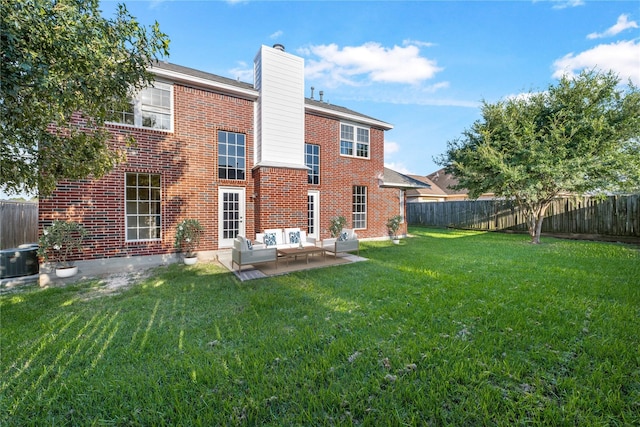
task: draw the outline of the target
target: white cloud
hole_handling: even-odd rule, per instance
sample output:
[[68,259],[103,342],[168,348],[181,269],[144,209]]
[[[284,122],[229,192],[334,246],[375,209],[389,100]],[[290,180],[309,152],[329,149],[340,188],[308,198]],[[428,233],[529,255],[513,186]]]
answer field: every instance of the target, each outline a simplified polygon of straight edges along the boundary
[[544,92],[525,92],[521,93],[515,94],[510,94],[504,97],[503,96],[503,100],[508,101],[520,101],[527,102],[536,96],[541,94]]
[[578,54],[570,53],[559,59],[554,62],[554,70],[553,77],[560,78],[564,75],[573,76],[583,69],[599,69],[603,71],[613,70],[625,83],[629,78],[636,84],[640,84],[640,42],[631,40],[608,44],[602,44]]
[[442,68],[437,66],[436,61],[420,56],[419,47],[414,44],[403,47],[395,46],[389,48],[375,42],[369,42],[359,46],[346,46],[342,48],[335,44],[311,46],[298,51],[313,58],[306,61],[305,73],[307,78],[321,80],[327,87],[335,87],[340,85],[359,86],[369,85],[373,82],[382,83],[418,84],[435,76]]
[[594,39],[614,36],[628,29],[638,28],[637,22],[628,20],[628,15],[623,14],[618,17],[616,24],[609,28],[605,31],[601,33],[592,33],[586,36],[589,39]]
[[282,30],[278,30],[269,36],[271,40],[272,39],[276,39],[282,36],[283,35],[283,31]]
[[229,70],[229,75],[233,78],[239,79],[240,81],[247,82],[253,82],[253,78],[254,78],[253,74],[254,72],[253,67],[248,66],[246,62],[242,61],[238,61],[238,66],[234,68]]
[[450,87],[450,83],[447,81],[442,81],[444,82],[439,82],[432,85],[426,86],[421,90],[425,93],[433,93],[441,89],[445,89]]
[[386,162],[385,161],[384,166],[397,172],[404,174],[414,174],[413,172],[409,171],[409,169],[403,164],[405,163],[397,162]]
[[400,146],[396,142],[386,141],[385,140],[384,147],[384,155],[386,156],[399,151],[400,150]]
[[435,43],[430,42],[426,42],[409,39],[406,39],[402,41],[403,46],[411,45],[421,47],[432,47],[436,45]]
[[553,9],[565,9],[565,8],[582,6],[586,3],[582,0],[552,0],[553,5],[554,3]]

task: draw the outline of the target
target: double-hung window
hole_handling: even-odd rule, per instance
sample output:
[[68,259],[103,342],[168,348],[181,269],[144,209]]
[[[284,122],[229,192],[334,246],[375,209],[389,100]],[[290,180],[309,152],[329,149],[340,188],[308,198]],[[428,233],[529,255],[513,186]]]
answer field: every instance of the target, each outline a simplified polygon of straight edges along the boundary
[[341,123],[340,142],[340,154],[344,156],[350,156],[362,158],[370,158],[370,147],[369,128],[364,128],[349,124]]
[[320,146],[313,144],[305,144],[305,165],[309,168],[308,173],[308,184],[319,184],[320,168]]
[[244,180],[246,168],[246,139],[244,134],[218,130],[218,175],[219,179],[236,180]]
[[126,241],[160,240],[161,220],[161,180],[159,174],[139,173],[127,173],[125,179],[125,204],[126,226]]
[[353,186],[352,210],[352,221],[354,229],[367,229],[367,186]]
[[126,109],[122,111],[114,111],[110,121],[134,126],[154,129],[167,130],[171,131],[173,128],[173,106],[172,97],[173,85],[160,82],[154,82],[152,87],[145,88],[135,95],[131,97],[130,101]]

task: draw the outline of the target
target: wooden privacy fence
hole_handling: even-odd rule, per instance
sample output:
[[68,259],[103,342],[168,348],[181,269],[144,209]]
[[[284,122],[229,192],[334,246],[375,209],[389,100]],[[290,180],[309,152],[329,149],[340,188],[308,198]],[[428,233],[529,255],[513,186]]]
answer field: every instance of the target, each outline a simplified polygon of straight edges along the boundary
[[38,204],[33,202],[0,201],[0,249],[14,248],[22,244],[33,243],[37,243],[38,239]]
[[[618,236],[640,237],[640,195],[629,196],[613,196],[601,199],[591,197],[569,198],[559,198],[553,201],[547,210],[541,232],[548,233],[591,234]],[[504,230],[527,231],[526,221],[514,200],[471,200],[467,201],[407,203],[407,216],[409,225],[420,225],[485,230]]]

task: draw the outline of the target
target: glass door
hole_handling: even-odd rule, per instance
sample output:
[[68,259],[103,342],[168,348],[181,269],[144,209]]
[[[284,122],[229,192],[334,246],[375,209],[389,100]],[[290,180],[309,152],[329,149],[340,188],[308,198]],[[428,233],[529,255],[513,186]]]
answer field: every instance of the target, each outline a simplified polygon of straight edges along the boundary
[[319,200],[320,200],[319,191],[315,190],[308,190],[308,231],[307,235],[316,239],[319,239],[320,235]]
[[244,220],[245,212],[245,188],[220,188],[219,191],[219,248],[228,248],[233,246],[233,241],[237,235],[245,235],[245,224]]

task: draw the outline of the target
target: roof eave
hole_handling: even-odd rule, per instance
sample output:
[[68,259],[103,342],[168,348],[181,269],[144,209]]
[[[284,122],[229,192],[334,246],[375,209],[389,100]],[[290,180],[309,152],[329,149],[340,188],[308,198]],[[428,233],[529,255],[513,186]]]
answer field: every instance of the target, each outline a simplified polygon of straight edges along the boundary
[[385,188],[399,188],[407,190],[410,189],[418,189],[431,188],[427,183],[423,186],[418,185],[414,184],[403,183],[387,182],[383,182],[380,186],[380,187]]

